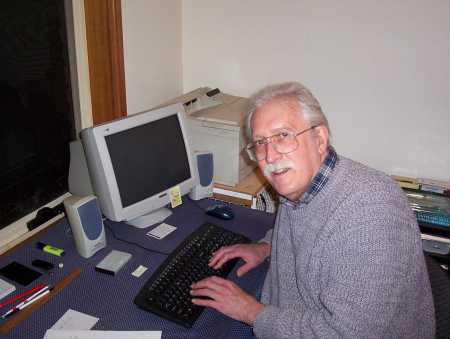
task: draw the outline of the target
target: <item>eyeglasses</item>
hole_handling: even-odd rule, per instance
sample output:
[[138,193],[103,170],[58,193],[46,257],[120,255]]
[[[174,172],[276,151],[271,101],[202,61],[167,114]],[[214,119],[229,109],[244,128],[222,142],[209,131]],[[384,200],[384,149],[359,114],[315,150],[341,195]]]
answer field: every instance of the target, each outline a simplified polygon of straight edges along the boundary
[[297,149],[299,145],[296,137],[302,134],[317,127],[319,125],[315,125],[299,132],[283,131],[277,134],[268,137],[264,137],[253,142],[248,144],[246,147],[246,150],[251,160],[255,161],[259,161],[265,159],[267,155],[267,149],[266,145],[271,143],[276,151],[281,154],[285,154],[293,152]]

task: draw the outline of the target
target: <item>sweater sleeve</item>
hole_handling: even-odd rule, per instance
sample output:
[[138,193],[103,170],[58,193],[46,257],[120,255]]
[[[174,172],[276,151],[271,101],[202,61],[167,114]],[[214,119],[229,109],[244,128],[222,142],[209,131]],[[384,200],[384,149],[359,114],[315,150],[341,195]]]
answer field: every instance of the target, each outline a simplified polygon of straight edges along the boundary
[[394,322],[400,321],[396,326],[403,326],[397,315],[409,310],[402,310],[400,305],[404,305],[402,299],[409,295],[408,291],[422,288],[410,276],[410,267],[415,265],[410,261],[417,260],[417,253],[421,253],[418,245],[417,232],[404,215],[387,210],[385,206],[374,204],[365,204],[349,209],[355,213],[348,213],[337,221],[334,230],[318,241],[324,243],[321,272],[317,284],[320,291],[316,307],[308,308],[299,300],[293,306],[281,308],[269,305],[259,314],[254,325],[255,335],[259,338],[370,338],[383,337],[387,328]]
[[264,242],[270,244],[271,244],[272,234],[273,234],[273,230],[272,228],[268,230],[263,238],[258,241],[259,243]]

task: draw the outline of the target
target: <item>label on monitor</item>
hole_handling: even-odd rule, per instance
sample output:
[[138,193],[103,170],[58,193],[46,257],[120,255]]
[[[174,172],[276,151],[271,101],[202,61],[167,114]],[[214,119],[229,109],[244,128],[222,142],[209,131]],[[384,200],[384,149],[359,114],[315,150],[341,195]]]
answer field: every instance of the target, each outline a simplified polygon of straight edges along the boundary
[[171,207],[174,208],[182,204],[182,201],[180,188],[178,185],[170,189],[170,193]]

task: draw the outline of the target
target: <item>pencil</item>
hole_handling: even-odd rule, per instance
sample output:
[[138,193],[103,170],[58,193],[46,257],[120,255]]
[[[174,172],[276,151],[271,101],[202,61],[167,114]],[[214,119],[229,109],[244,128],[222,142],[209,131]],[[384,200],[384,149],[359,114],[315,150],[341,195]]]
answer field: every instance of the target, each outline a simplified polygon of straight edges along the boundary
[[43,284],[38,284],[38,285],[31,289],[22,293],[7,300],[1,303],[0,304],[0,308],[1,308],[17,301],[18,300],[23,298],[45,287],[45,285]]

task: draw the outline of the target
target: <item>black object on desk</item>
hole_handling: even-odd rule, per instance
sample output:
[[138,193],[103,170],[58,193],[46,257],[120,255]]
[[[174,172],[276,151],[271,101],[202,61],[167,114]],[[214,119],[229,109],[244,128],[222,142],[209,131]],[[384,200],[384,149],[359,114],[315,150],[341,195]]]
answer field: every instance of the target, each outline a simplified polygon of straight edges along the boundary
[[234,218],[234,214],[230,206],[229,206],[222,204],[215,204],[217,205],[212,205],[208,207],[205,209],[205,213],[211,216],[225,220],[230,220]]
[[48,271],[54,268],[54,265],[51,263],[40,259],[36,259],[32,261],[32,265],[41,269]]
[[0,274],[7,278],[24,286],[29,284],[38,278],[43,274],[19,263],[14,261],[9,264],[5,266],[0,269]]
[[39,210],[38,211],[35,218],[27,222],[27,227],[30,231],[34,229],[55,217],[61,213],[64,213],[64,208],[62,204],[60,204],[52,208],[48,207],[44,207]]
[[249,239],[239,234],[224,229],[213,224],[205,223],[180,244],[151,277],[133,301],[140,307],[177,323],[188,328],[192,327],[204,308],[191,303],[190,288],[192,283],[213,275],[226,277],[231,271],[238,260],[233,260],[228,262],[218,270],[209,267],[208,263],[212,253],[221,247],[241,243],[249,243]]

